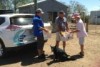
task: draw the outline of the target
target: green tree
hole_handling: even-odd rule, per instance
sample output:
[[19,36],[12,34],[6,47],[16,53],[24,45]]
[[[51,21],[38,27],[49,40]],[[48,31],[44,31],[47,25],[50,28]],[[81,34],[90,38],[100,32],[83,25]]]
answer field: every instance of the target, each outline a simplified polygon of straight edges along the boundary
[[81,17],[82,18],[85,23],[86,21],[86,30],[88,33],[88,26],[89,16],[87,16],[87,10],[84,5],[83,5],[80,3],[76,1],[72,1],[74,0],[70,1],[70,12],[73,13],[77,12],[80,13]]
[[2,6],[0,1],[0,9],[2,9]]
[[11,5],[9,1],[10,0],[0,0],[1,2],[0,3],[1,9],[8,10],[6,9],[11,9],[11,6],[9,5]]
[[11,5],[13,8],[16,13],[17,6],[18,7],[19,6],[30,2],[30,0],[9,0],[9,2],[13,5]]
[[87,13],[87,8],[86,10],[85,6],[80,3],[76,1],[72,1],[74,0],[70,1],[70,12],[72,13],[77,12],[81,14],[82,15]]
[[2,9],[6,9],[6,2],[7,4],[6,0],[1,0],[0,4],[1,8]]
[[[15,13],[16,11],[18,7],[18,6],[29,3],[34,2],[37,0],[0,0],[1,1],[0,4],[0,8],[3,9],[13,9],[14,11]],[[36,1],[40,1],[41,0],[39,0]]]
[[0,4],[0,8],[3,9],[12,9],[16,12],[17,7],[24,4],[32,2],[32,0],[0,0],[1,1]]
[[85,21],[85,18],[87,14],[87,10],[84,5],[83,5],[80,3],[76,1],[72,1],[74,0],[70,1],[70,12],[71,14],[76,12],[80,13],[81,16],[84,21]]

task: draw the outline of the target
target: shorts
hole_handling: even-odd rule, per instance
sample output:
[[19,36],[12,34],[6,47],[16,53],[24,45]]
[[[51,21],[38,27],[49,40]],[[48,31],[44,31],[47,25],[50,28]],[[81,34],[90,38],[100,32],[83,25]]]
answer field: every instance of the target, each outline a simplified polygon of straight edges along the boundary
[[37,36],[37,49],[43,49],[45,41],[44,42],[44,37],[43,36],[39,36],[38,38]]
[[56,32],[56,41],[66,41],[66,37],[65,36],[61,36],[59,32]]
[[84,37],[80,37],[79,39],[79,43],[80,45],[84,45]]

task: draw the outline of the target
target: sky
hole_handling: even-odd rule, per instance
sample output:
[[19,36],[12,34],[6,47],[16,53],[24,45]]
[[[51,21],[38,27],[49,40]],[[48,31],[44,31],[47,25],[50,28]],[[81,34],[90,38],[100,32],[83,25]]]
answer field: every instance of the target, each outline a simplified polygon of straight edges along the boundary
[[[80,3],[85,6],[88,11],[88,12],[98,10],[100,10],[100,0],[74,0],[72,1],[76,1]],[[64,2],[66,4],[70,4],[68,3],[72,0],[59,0],[57,1]]]

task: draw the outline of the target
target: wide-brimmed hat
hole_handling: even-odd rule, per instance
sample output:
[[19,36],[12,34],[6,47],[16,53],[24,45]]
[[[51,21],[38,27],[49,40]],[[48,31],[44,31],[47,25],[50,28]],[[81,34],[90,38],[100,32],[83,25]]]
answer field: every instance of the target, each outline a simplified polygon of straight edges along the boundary
[[36,11],[36,13],[40,13],[44,14],[43,10],[40,8],[39,7]]

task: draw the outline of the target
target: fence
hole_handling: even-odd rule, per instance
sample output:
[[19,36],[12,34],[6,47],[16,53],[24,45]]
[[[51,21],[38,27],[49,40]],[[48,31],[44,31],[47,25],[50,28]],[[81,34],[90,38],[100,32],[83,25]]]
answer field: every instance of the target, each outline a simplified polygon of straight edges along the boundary
[[89,33],[93,35],[100,35],[100,25],[89,24],[88,29],[89,29]]

